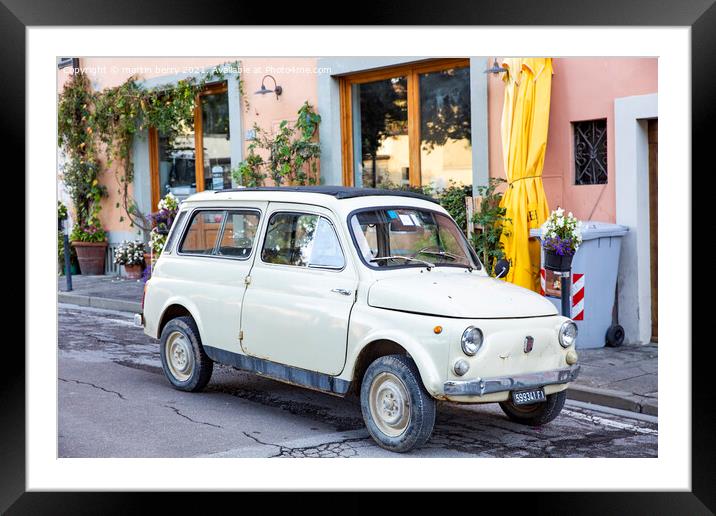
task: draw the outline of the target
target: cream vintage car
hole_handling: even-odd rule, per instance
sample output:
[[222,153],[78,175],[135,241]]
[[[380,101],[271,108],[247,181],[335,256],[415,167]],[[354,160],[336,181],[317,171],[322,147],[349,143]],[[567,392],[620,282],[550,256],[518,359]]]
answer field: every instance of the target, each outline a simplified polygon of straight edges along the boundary
[[541,295],[488,276],[452,217],[431,198],[407,192],[320,186],[313,187],[253,188],[198,193],[185,200],[144,292],[143,313],[135,316],[147,335],[159,339],[163,372],[176,389],[199,392],[210,380],[214,361],[278,380],[340,396],[357,393],[367,428],[378,445],[402,453],[424,444],[433,432],[437,400],[465,403],[498,403],[511,420],[537,426],[553,420],[562,410],[568,385],[577,375],[576,326]]

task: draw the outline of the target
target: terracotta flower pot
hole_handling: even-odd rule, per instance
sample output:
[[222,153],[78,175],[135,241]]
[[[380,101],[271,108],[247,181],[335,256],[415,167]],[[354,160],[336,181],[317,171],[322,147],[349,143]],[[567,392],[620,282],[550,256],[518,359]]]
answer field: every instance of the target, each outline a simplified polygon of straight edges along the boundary
[[76,249],[81,275],[104,275],[106,251],[108,244],[107,242],[88,242],[74,241],[70,244]]
[[125,274],[127,279],[140,279],[142,275],[142,263],[138,264],[130,265],[124,265]]

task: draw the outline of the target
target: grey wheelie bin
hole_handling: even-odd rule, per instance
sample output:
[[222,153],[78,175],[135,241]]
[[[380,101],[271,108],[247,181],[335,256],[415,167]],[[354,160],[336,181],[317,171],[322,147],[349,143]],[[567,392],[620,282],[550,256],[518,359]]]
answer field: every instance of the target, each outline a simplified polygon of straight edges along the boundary
[[[582,234],[583,242],[572,260],[571,295],[571,317],[577,324],[579,330],[576,347],[579,349],[621,345],[624,339],[624,329],[614,322],[613,312],[621,243],[622,238],[628,230],[627,226],[595,221],[582,221]],[[542,267],[540,268],[541,292],[561,311],[560,277]],[[534,229],[529,232],[531,237],[540,237],[540,229]],[[542,250],[542,264],[544,261],[544,250]]]

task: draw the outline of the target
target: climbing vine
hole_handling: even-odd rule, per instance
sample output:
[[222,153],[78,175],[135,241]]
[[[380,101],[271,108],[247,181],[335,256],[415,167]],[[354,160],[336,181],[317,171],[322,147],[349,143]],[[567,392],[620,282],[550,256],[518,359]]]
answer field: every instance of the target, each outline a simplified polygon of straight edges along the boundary
[[248,147],[248,155],[232,173],[233,180],[243,186],[252,187],[264,185],[268,177],[278,186],[285,184],[292,185],[309,185],[318,183],[318,161],[320,157],[320,145],[317,139],[317,132],[321,118],[309,103],[305,102],[298,111],[296,122],[281,121],[276,132],[272,133],[254,124],[255,137]]
[[101,170],[100,153],[104,153],[106,168],[114,167],[120,199],[116,206],[124,211],[120,221],[127,217],[132,227],[136,227],[147,233],[151,228],[151,220],[141,212],[128,189],[134,178],[132,147],[135,136],[152,126],[162,133],[173,133],[184,127],[193,127],[195,102],[198,94],[208,83],[224,80],[229,70],[238,69],[238,61],[216,66],[200,77],[188,77],[173,84],[147,88],[140,83],[138,76],[132,76],[120,85],[94,92],[87,76],[81,73],[74,74],[66,84],[60,96],[58,108],[58,143],[64,150],[70,161],[63,172],[63,178],[70,193],[79,226],[99,226],[100,199],[107,195],[106,188],[98,183]]

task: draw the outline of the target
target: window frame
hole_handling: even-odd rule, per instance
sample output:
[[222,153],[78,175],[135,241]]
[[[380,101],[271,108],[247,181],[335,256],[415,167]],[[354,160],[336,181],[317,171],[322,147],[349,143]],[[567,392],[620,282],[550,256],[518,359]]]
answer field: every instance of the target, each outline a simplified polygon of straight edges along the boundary
[[[262,264],[270,266],[285,267],[289,267],[294,270],[324,270],[334,272],[340,272],[346,269],[348,263],[348,259],[335,224],[329,217],[321,213],[286,209],[282,209],[269,213],[261,240],[261,251],[257,254]],[[268,262],[263,259],[263,252],[266,242],[271,219],[275,216],[281,214],[318,216],[316,217],[326,219],[333,231],[339,246],[343,259],[343,266],[339,268],[330,266],[319,266],[308,264],[304,266],[288,264],[283,264]]]
[[[186,257],[197,257],[222,259],[236,261],[246,261],[251,260],[257,247],[256,243],[259,238],[254,238],[250,254],[245,257],[229,256],[216,254],[225,228],[228,213],[234,211],[257,214],[259,218],[258,225],[260,231],[263,212],[258,208],[205,206],[207,207],[197,207],[187,210],[188,215],[185,219],[183,230],[178,245],[175,245],[175,255]],[[195,213],[202,211],[218,211],[222,212],[222,221],[217,233],[217,238],[210,254],[200,253],[191,253],[181,252],[181,246],[186,238],[191,226],[188,221],[192,221]]]
[[[196,193],[204,191],[204,173],[203,122],[201,107],[201,98],[208,95],[228,93],[228,79],[207,84],[195,97],[194,116],[195,171]],[[148,137],[150,168],[151,200],[151,211],[158,209],[161,193],[161,185],[159,185],[159,135],[156,127],[152,126],[148,128]]]
[[421,171],[420,132],[420,101],[419,78],[421,74],[439,71],[452,68],[465,68],[470,66],[470,58],[448,58],[411,63],[349,74],[339,77],[341,136],[342,180],[344,186],[355,186],[355,178],[353,144],[354,137],[353,128],[352,97],[352,85],[383,80],[398,76],[405,76],[407,80],[407,85],[409,160],[409,186],[418,187],[422,185]]

